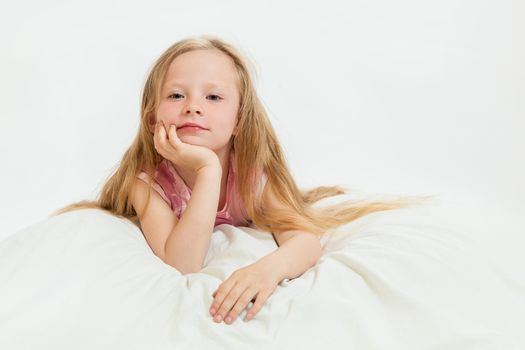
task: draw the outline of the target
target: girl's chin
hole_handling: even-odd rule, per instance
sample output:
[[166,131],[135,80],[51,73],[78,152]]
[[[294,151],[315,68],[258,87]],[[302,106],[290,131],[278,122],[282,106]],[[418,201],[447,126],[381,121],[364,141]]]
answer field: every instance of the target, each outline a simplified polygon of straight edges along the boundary
[[202,142],[199,138],[193,137],[190,135],[186,136],[186,135],[182,136],[179,136],[179,138],[182,142],[193,145],[209,147]]
[[214,145],[216,146],[212,147],[200,138],[193,135],[178,135],[179,138],[182,142],[193,145],[205,147],[214,151],[215,152],[217,152],[217,150],[227,146],[228,144],[222,145],[224,146],[220,146]]
[[180,138],[179,136],[179,139],[185,143],[189,144],[202,146],[203,144],[197,140],[192,139],[191,137],[189,138],[184,138],[186,137]]

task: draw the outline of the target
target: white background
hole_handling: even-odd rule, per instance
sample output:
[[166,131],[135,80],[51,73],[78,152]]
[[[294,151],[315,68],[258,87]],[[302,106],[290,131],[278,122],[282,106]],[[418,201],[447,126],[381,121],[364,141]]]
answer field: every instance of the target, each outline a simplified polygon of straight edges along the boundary
[[257,71],[256,87],[277,131],[293,174],[301,187],[338,184],[371,193],[428,194],[486,204],[502,215],[525,216],[525,7],[521,1],[415,1],[170,1],[56,1],[1,2],[0,9],[0,136],[1,163],[0,182],[0,238],[47,217],[54,210],[72,202],[95,197],[131,143],[138,129],[140,93],[151,65],[166,48],[184,37],[203,34],[217,35],[237,46],[252,62]]

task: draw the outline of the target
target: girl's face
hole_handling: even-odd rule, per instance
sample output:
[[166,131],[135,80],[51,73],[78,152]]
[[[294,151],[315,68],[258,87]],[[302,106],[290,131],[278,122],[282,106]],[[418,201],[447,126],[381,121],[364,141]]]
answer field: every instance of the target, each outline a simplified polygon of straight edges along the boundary
[[[240,97],[237,85],[236,72],[233,61],[225,54],[217,50],[197,50],[181,54],[172,61],[166,74],[165,82],[161,89],[160,101],[156,111],[156,119],[165,123],[167,129],[172,124],[177,127],[177,134],[181,141],[196,145],[204,146],[218,153],[227,147],[236,125]],[[195,123],[206,129],[180,128],[184,123]]]

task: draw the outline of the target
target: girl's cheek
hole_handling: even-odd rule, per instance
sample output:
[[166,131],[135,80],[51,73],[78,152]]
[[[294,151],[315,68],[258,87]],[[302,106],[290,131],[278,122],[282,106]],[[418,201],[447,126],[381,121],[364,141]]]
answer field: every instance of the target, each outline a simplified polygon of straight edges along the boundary
[[159,120],[163,120],[166,126],[171,124],[175,124],[176,118],[179,112],[179,108],[175,108],[174,106],[170,106],[161,104],[157,110],[157,119]]
[[172,108],[166,104],[162,103],[161,103],[158,108],[157,111],[158,115],[162,117],[169,113]]

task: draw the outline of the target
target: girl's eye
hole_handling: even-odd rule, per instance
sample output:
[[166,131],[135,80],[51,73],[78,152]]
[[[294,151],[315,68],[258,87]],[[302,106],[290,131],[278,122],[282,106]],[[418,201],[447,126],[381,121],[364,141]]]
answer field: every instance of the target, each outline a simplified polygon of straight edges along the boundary
[[[208,95],[208,97],[213,97],[212,101],[217,101],[223,99],[220,96],[216,95]],[[177,96],[182,96],[182,95],[178,93],[174,93],[170,95],[169,94],[168,98],[177,98]]]

